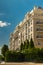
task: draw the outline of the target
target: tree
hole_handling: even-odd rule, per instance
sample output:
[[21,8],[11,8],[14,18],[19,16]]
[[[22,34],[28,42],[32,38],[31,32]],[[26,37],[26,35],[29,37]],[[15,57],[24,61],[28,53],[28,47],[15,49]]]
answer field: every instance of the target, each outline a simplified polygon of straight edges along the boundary
[[0,55],[0,61],[4,61],[4,59],[3,55]]
[[1,50],[2,55],[5,57],[5,54],[8,49],[8,46],[4,44]]
[[30,48],[29,47],[29,40],[26,40],[26,49]]
[[24,61],[24,54],[20,52],[11,51],[7,51],[6,53],[5,60],[7,62],[19,62]]
[[25,51],[26,48],[26,42],[24,40],[24,46],[23,47]]
[[32,48],[34,47],[34,43],[32,39],[32,37],[30,40],[29,47]]
[[23,50],[23,43],[21,43],[20,48],[20,50]]

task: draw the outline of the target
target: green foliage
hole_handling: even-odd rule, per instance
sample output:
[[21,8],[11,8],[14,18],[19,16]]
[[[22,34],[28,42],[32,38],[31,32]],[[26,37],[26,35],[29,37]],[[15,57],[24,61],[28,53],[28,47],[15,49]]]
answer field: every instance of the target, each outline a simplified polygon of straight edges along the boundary
[[26,47],[26,42],[24,40],[24,47],[23,47],[25,51]]
[[4,44],[1,50],[2,55],[5,57],[5,54],[8,49],[8,46]]
[[5,61],[8,62],[17,62],[27,61],[31,62],[29,61],[34,62],[43,62],[43,48],[39,49],[41,48],[36,48],[34,47],[34,43],[31,37],[30,42],[27,40],[23,42],[25,43],[21,43],[20,50],[19,52],[15,51],[7,51],[5,55]]
[[25,50],[25,61],[34,61],[36,57],[36,54],[34,48],[30,49]]
[[32,48],[34,47],[34,43],[32,39],[32,37],[30,40],[29,47]]
[[30,48],[29,47],[29,40],[26,40],[26,49]]
[[38,61],[39,62],[43,62],[43,48],[39,49],[38,47],[36,50],[37,53],[36,62]]
[[19,52],[8,51],[6,52],[5,61],[8,62],[20,62],[24,61],[24,55],[23,54]]
[[29,48],[31,49],[26,49],[24,53],[25,57],[25,61],[28,61],[31,62],[29,61],[34,62],[43,62],[43,49],[35,48]]
[[23,43],[21,43],[20,48],[20,50],[23,50]]
[[29,48],[29,40],[25,40],[27,41],[24,41],[24,43],[21,43],[20,48],[20,50],[24,51],[24,50]]
[[30,61],[39,62],[43,62],[43,48],[39,49],[41,48],[36,48],[34,47],[34,43],[32,39],[31,37],[30,42],[28,40],[24,41],[24,44],[21,44],[21,50],[23,51],[21,51],[24,55],[25,56],[25,60],[23,61]]
[[8,62],[18,62],[27,61],[31,62],[29,61],[34,62],[43,62],[43,47],[42,49],[36,48],[29,48],[24,50],[26,51],[24,52],[20,52],[8,51],[6,52],[5,61]]
[[25,51],[25,49],[32,48],[34,47],[34,43],[32,39],[31,37],[30,42],[29,41],[29,40],[24,41],[24,43],[21,43],[20,49],[21,51]]
[[0,61],[4,61],[4,56],[2,55],[0,55]]

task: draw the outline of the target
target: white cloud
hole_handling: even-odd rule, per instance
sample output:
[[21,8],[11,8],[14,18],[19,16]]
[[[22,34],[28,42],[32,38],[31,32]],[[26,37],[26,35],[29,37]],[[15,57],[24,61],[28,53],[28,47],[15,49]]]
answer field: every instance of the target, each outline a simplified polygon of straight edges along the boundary
[[7,23],[7,22],[0,21],[0,27],[3,27],[11,25],[11,23]]

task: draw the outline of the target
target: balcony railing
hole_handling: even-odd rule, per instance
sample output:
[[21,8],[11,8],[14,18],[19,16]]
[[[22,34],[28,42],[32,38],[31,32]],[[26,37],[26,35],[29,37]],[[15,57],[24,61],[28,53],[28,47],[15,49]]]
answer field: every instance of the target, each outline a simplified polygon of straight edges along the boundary
[[43,36],[41,36],[37,35],[36,38],[43,38]]
[[36,31],[42,31],[43,33],[43,29],[37,28]]
[[43,22],[37,21],[36,24],[43,24]]

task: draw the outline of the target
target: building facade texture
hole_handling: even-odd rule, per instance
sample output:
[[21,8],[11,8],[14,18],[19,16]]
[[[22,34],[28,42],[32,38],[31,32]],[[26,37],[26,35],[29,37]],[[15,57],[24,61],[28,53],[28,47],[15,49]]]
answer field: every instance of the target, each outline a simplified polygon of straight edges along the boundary
[[27,13],[24,18],[23,21],[21,21],[19,25],[17,25],[14,31],[12,31],[14,32],[10,34],[10,45],[9,49],[12,50],[16,50],[20,48],[21,43],[25,41],[26,39],[30,40],[31,36],[34,42],[35,47],[38,48],[36,47],[41,48],[43,47],[43,9],[40,7],[36,7],[36,5],[33,9],[33,10],[30,11],[32,12],[27,12]]

